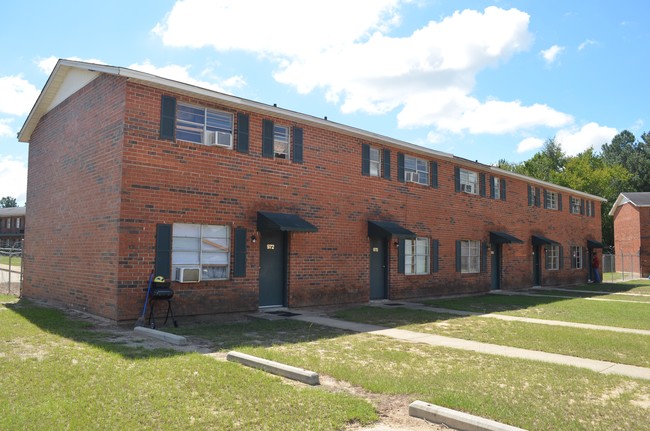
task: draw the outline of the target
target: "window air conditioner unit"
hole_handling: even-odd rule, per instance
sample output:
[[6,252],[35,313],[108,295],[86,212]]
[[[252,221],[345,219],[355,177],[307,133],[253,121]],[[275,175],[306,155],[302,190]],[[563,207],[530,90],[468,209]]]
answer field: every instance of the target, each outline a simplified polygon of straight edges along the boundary
[[205,134],[205,145],[215,146],[232,147],[232,134],[224,132],[216,131],[207,131]]
[[406,172],[405,175],[405,181],[408,182],[415,182],[415,183],[419,182],[419,174],[415,172]]
[[200,273],[200,269],[197,267],[191,267],[189,268],[176,268],[175,281],[183,283],[195,282],[199,282]]
[[470,193],[474,193],[473,190],[473,186],[470,184],[463,184],[461,185],[461,189],[463,192]]

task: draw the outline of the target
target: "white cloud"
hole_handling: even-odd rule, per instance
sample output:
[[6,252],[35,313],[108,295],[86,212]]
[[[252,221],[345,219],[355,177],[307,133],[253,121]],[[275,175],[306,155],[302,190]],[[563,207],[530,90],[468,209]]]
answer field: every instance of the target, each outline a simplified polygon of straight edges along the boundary
[[19,75],[11,76],[0,76],[0,113],[18,116],[24,115],[29,112],[39,95],[39,90],[33,85]]
[[556,45],[554,45],[549,48],[545,50],[542,50],[540,53],[544,59],[548,64],[550,64],[554,63],[557,59],[559,55],[566,48]]
[[190,74],[190,70],[191,66],[170,65],[158,67],[147,61],[130,65],[128,68],[144,72],[185,83],[226,93],[228,92],[227,88],[238,88],[244,85],[245,81],[241,77],[237,76],[225,79],[220,83],[216,83],[193,78]]
[[19,205],[24,205],[26,197],[27,177],[27,167],[26,162],[11,156],[6,156],[0,155],[0,197],[10,196],[16,198]]
[[[48,75],[52,72],[59,58],[55,56],[49,56],[51,57],[44,58],[37,61],[36,63],[39,69],[44,73]],[[106,65],[107,63],[97,59],[82,59],[78,57],[65,57],[66,60],[78,61],[97,64]]]
[[10,124],[14,120],[10,118],[0,118],[0,137],[15,137],[16,133]]
[[533,137],[528,137],[523,140],[518,144],[517,149],[517,153],[523,153],[535,150],[543,147],[545,140]]
[[597,42],[593,40],[589,39],[587,39],[579,45],[578,50],[581,51],[587,47],[591,45],[595,45]]
[[609,143],[618,132],[615,128],[601,126],[594,122],[590,122],[579,129],[563,130],[558,131],[555,137],[556,141],[560,144],[564,152],[568,155],[573,156],[591,147],[599,152],[603,144]]

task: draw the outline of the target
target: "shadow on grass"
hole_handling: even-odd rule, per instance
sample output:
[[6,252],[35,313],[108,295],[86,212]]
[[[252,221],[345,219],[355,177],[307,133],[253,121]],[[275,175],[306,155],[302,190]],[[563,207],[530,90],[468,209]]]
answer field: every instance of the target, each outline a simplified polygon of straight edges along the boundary
[[[129,337],[130,331],[115,331],[110,329],[120,329],[116,326],[101,325],[85,320],[78,320],[61,310],[40,305],[25,299],[15,301],[5,296],[0,299],[0,304],[46,333],[53,334],[77,342],[91,345],[111,353],[115,353],[130,359],[138,359],[161,358],[187,354],[192,348],[182,351],[172,348],[152,348],[137,342],[138,337]],[[177,328],[160,328],[170,333],[187,336],[191,344],[201,345],[203,351],[226,351],[245,346],[258,347],[306,342],[326,338],[334,338],[348,333],[344,331],[299,321],[285,320],[268,321],[251,319],[243,322],[229,323],[190,324]],[[6,324],[3,314],[0,314],[0,325]]]

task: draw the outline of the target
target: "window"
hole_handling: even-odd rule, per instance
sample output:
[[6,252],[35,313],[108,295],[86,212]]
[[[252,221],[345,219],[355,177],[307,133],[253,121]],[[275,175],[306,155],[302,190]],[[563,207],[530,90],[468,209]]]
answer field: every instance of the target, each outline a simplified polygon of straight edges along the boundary
[[413,182],[425,185],[427,185],[429,180],[428,163],[424,160],[410,156],[404,155],[404,180],[407,182]]
[[18,229],[20,229],[21,225],[21,220],[20,218],[16,218],[15,221],[15,227]]
[[476,172],[470,171],[464,169],[460,169],[459,171],[460,191],[472,194],[478,194],[478,176]]
[[550,245],[546,246],[546,269],[551,270],[559,270],[559,252],[560,248],[559,245],[553,244],[555,245]]
[[558,196],[557,192],[545,191],[545,208],[549,209],[558,210]]
[[7,218],[6,221],[6,225],[5,223],[6,229],[11,229],[11,218]]
[[460,241],[461,273],[476,273],[480,272],[480,255],[481,245],[480,241],[468,240]]
[[226,226],[189,224],[175,223],[173,227],[172,258],[172,270],[175,275],[178,268],[199,268],[200,280],[212,280],[227,279],[229,275],[230,249],[230,229]]
[[572,264],[572,268],[576,269],[580,269],[583,268],[583,251],[582,247],[578,246],[572,246],[571,249]]
[[370,147],[369,152],[369,176],[380,176],[380,165],[381,163],[380,150],[376,148]]
[[594,216],[593,211],[593,202],[589,201],[587,201],[586,204],[586,215],[590,217],[592,217]]
[[495,199],[500,199],[501,197],[501,190],[500,179],[496,177],[492,177],[492,197]]
[[285,126],[274,125],[274,156],[278,158],[289,159],[290,137],[289,128]]
[[581,204],[580,199],[574,197],[570,197],[570,212],[573,214],[580,214],[581,210]]
[[430,255],[429,246],[429,238],[417,238],[413,240],[408,239],[404,241],[404,245],[405,265],[404,269],[405,274],[429,274],[429,253]]
[[178,102],[176,116],[176,138],[182,140],[205,145],[215,145],[230,148],[232,149],[233,115],[226,112],[199,107],[181,103]]

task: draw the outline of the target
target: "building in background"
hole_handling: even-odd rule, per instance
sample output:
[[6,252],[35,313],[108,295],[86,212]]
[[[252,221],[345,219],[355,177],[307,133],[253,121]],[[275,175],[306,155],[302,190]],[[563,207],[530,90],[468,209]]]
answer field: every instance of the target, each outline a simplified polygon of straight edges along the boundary
[[20,247],[25,233],[25,221],[26,207],[10,207],[8,208],[0,208],[0,248],[9,248]]
[[619,195],[609,214],[614,217],[614,244],[616,259],[616,271],[637,273],[642,277],[650,277],[650,192],[626,192]]
[[481,292],[586,282],[589,277],[589,255],[601,239],[601,198],[338,123],[124,68],[60,59],[19,134],[20,141],[29,143],[28,203],[23,296],[57,302],[119,321],[136,319],[142,308],[150,270],[171,280],[177,315],[199,315],[257,310],[266,307],[298,307]]

